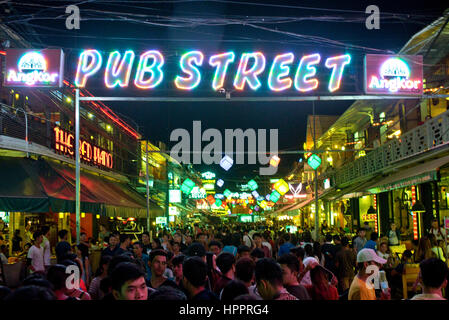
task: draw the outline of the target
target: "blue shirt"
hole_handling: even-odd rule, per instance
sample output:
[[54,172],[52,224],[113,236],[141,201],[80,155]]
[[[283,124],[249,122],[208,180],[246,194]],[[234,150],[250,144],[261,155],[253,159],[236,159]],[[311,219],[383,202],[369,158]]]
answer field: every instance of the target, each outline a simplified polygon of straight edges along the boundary
[[287,242],[282,245],[281,244],[278,254],[279,258],[280,257],[284,254],[286,254],[290,253],[290,249],[294,247],[293,243]]
[[377,245],[375,241],[371,240],[368,240],[365,245],[364,248],[373,249],[371,250],[376,250]]
[[150,279],[151,277],[151,268],[150,268],[148,263],[149,261],[149,256],[147,254],[143,253],[142,256],[142,260],[144,263],[146,271],[147,279]]
[[225,246],[222,251],[224,252],[228,252],[234,255],[235,257],[237,253],[237,247],[233,246],[228,246],[230,245],[226,246]]

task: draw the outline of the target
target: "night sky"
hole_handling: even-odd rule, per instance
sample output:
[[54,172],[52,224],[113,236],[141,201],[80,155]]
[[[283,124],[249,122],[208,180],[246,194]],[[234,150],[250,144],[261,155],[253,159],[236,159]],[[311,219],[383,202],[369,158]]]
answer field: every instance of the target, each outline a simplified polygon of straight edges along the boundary
[[[415,4],[409,1],[261,1],[253,0],[252,5],[244,5],[234,1],[182,1],[93,1],[80,5],[82,22],[80,30],[66,30],[65,25],[65,7],[79,1],[32,1],[12,2],[1,7],[12,10],[3,17],[8,25],[16,30],[36,47],[62,47],[67,57],[66,75],[73,78],[73,68],[80,49],[93,48],[106,51],[132,49],[137,52],[150,49],[158,49],[167,56],[167,65],[179,59],[179,55],[188,50],[202,50],[208,60],[208,52],[226,49],[235,49],[237,62],[242,51],[260,50],[268,55],[290,51],[299,56],[311,50],[319,52],[324,56],[337,52],[349,52],[356,58],[368,53],[398,52],[411,36],[441,15],[446,8],[441,1],[427,1]],[[279,129],[279,150],[301,150],[306,135],[306,116],[312,113],[312,102],[256,102],[234,103],[227,102],[189,103],[106,103],[115,111],[135,121],[144,137],[154,142],[163,141],[170,147],[169,138],[171,131],[177,128],[192,130],[192,121],[201,119],[203,130],[217,127],[224,135],[224,129],[229,128]],[[224,18],[237,20],[255,18],[253,24],[278,31],[311,36],[318,36],[361,47],[342,46],[334,48],[327,43],[311,42],[308,38],[261,30],[252,26],[238,24],[213,26],[188,23],[179,27],[179,21],[168,21],[168,17],[184,17],[217,23]],[[251,179],[257,172],[258,166],[243,165],[234,167],[227,173],[218,166],[211,169],[223,177],[238,179]],[[341,115],[353,101],[336,102],[317,102],[316,114]],[[379,6],[381,14],[380,30],[367,30],[365,26],[365,7],[373,4]],[[132,90],[115,90],[111,94],[92,82],[87,88],[96,95],[133,95]],[[287,172],[300,155],[281,155],[280,174]],[[286,23],[254,23],[264,18],[269,19],[274,17],[286,19],[301,17],[305,20]],[[269,96],[267,89],[262,88],[258,94]],[[175,95],[169,88],[159,94]],[[267,58],[267,70],[273,60]],[[199,88],[197,97],[205,93]],[[316,8],[321,10],[304,9],[300,7]],[[89,20],[94,18],[102,18],[103,20]],[[266,76],[260,79],[266,82]]]

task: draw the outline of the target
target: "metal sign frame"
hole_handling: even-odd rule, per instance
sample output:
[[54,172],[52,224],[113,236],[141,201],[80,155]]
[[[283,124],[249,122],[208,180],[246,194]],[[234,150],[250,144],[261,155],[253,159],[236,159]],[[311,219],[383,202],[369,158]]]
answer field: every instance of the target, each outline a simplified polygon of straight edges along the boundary
[[[231,97],[229,94],[224,97],[134,97],[123,97],[103,96],[97,97],[93,96],[89,97],[84,96],[80,98],[79,87],[75,91],[75,151],[76,173],[76,237],[78,245],[80,240],[80,155],[79,151],[80,125],[79,105],[80,101],[123,101],[146,102],[227,102],[269,102],[274,101],[279,102],[318,101],[358,100],[387,100],[412,99],[449,98],[449,94],[425,95],[404,95],[400,96],[394,95],[352,95],[330,96],[296,96],[274,97]],[[149,210],[148,203],[149,199],[147,194],[147,226],[149,226]],[[318,206],[316,206],[315,219],[316,227],[318,222]],[[316,180],[316,195],[315,197],[318,201],[317,190],[317,178]]]

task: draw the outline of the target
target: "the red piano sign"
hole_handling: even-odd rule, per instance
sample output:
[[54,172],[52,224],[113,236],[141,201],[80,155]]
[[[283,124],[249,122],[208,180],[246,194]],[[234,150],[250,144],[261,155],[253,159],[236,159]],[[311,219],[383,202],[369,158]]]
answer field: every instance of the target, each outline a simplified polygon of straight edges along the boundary
[[[113,158],[111,153],[97,146],[93,145],[89,142],[85,140],[80,139],[79,144],[80,159],[88,163],[105,167],[112,169],[113,165]],[[75,140],[74,135],[57,127],[54,128],[55,136],[55,150],[65,155],[74,156],[75,146]]]

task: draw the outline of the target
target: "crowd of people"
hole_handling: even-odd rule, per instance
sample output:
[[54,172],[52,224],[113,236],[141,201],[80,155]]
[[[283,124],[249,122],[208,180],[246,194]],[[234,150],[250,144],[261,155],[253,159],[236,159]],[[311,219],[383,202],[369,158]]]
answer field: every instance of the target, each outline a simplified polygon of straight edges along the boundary
[[[413,251],[407,249],[402,253],[400,263],[395,265],[389,247],[400,243],[394,243],[395,234],[380,238],[377,233],[365,228],[359,229],[355,238],[328,233],[314,241],[310,233],[303,232],[300,236],[283,231],[275,231],[255,225],[248,225],[246,229],[238,225],[209,227],[196,224],[192,227],[162,230],[153,238],[145,231],[138,241],[132,241],[130,234],[100,231],[100,240],[105,244],[97,270],[93,270],[89,258],[90,243],[82,233],[79,245],[72,246],[68,241],[68,231],[62,230],[58,233],[59,241],[55,248],[56,264],[50,264],[50,249],[48,239],[48,227],[36,232],[32,235],[33,243],[27,254],[30,273],[19,288],[12,290],[1,286],[0,299],[11,300],[37,299],[78,300],[191,300],[215,301],[260,300],[385,300],[397,298],[395,288],[401,288],[400,279],[407,263],[419,263],[420,273],[415,285],[422,287],[422,292],[415,295],[412,299],[443,300],[448,273],[444,250],[439,245],[435,234],[431,232],[421,238]],[[390,288],[376,289],[367,282],[371,272],[370,265],[387,272]],[[68,285],[73,280],[66,271],[69,266],[78,268],[80,279]]]

